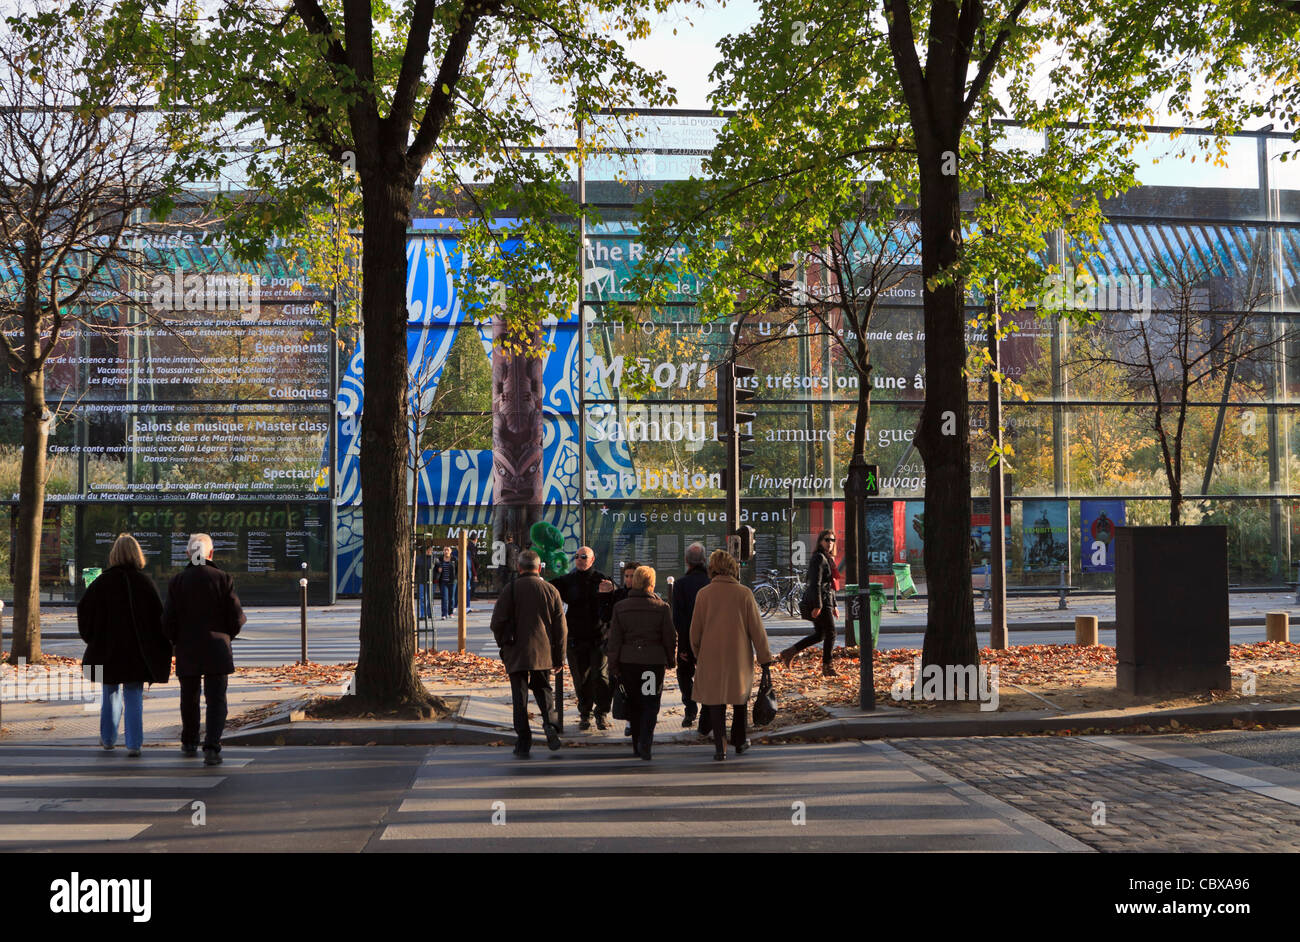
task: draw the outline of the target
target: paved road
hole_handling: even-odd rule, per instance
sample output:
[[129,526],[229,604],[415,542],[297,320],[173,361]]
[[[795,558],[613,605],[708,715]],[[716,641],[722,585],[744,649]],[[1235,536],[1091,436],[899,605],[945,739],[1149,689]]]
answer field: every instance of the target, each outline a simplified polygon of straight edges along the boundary
[[[661,746],[650,764],[631,758],[625,746],[575,746],[517,761],[505,747],[330,747],[226,750],[226,764],[212,769],[169,748],[148,748],[140,760],[84,748],[0,746],[0,850],[365,851],[765,851],[782,850],[1227,851],[1300,849],[1300,773],[1289,768],[1300,742],[1300,730],[1265,735],[1237,731],[1206,737],[970,739],[756,746],[744,756],[714,763],[708,745]],[[1275,761],[1261,763],[1237,754],[1245,750]]]
[[[300,626],[296,610],[280,608],[249,609],[248,622],[234,646],[237,666],[270,666],[296,662],[300,656]],[[350,602],[331,607],[309,609],[308,656],[314,662],[331,664],[357,661],[359,604]],[[42,647],[50,653],[80,658],[85,646],[75,634],[75,622],[67,612],[43,613],[46,637]],[[467,651],[483,656],[495,657],[499,653],[488,629],[491,603],[482,600],[467,620]],[[450,649],[456,646],[457,628],[455,619],[434,621],[426,623],[420,646]],[[1074,642],[1073,627],[1056,630],[1011,631],[1012,644],[1061,644]],[[808,623],[786,618],[771,618],[764,623],[778,648],[809,632]],[[921,627],[914,631],[885,631],[879,636],[879,649],[922,648],[924,637]],[[1231,628],[1232,643],[1264,641],[1263,626],[1240,626]],[[917,621],[916,611],[886,615],[884,628],[903,628]],[[1115,645],[1115,630],[1101,630],[1098,637],[1102,644]],[[989,644],[988,630],[976,632],[980,646]],[[841,644],[845,633],[842,621],[838,628]],[[1073,612],[1062,612],[1068,618],[1073,619]]]

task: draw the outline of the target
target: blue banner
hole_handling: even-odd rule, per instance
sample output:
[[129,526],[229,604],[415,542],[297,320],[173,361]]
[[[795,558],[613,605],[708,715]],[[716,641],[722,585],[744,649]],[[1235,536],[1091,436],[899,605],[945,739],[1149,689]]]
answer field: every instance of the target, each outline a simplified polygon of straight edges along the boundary
[[1081,559],[1083,572],[1114,572],[1114,539],[1116,527],[1125,525],[1125,500],[1102,500],[1081,500]]

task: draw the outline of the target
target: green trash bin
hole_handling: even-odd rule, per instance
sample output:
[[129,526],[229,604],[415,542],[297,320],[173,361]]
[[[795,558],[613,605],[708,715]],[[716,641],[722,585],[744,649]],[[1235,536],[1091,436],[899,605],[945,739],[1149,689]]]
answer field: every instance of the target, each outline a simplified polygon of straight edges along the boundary
[[877,647],[881,621],[881,614],[886,602],[886,596],[885,587],[878,583],[871,583],[869,589],[869,602],[871,633],[871,646],[873,650]]
[[102,574],[102,568],[92,567],[86,567],[81,570],[83,585],[88,586],[97,578]]

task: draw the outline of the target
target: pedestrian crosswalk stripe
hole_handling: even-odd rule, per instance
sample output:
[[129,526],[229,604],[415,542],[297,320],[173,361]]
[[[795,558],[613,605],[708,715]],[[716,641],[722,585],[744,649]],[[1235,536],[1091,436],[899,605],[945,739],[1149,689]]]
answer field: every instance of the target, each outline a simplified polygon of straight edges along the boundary
[[[490,810],[480,822],[426,822],[388,825],[380,840],[408,840],[490,838],[516,839],[521,838],[601,838],[629,832],[634,828],[629,821],[572,821],[520,822],[497,826],[490,823]],[[798,836],[907,838],[912,837],[1009,835],[1017,833],[1011,826],[997,819],[892,819],[858,820],[842,818],[826,819],[810,818],[798,831]],[[634,829],[638,838],[690,837],[694,838],[791,837],[795,830],[787,816],[783,820],[708,822],[689,820],[637,820]]]
[[[655,808],[720,809],[737,808],[755,812],[779,810],[788,818],[791,802],[773,796],[701,794],[684,787],[681,794],[655,796]],[[483,788],[481,798],[448,797],[413,797],[404,799],[398,807],[398,812],[456,814],[480,812],[490,814],[492,800],[506,798],[499,789]],[[957,796],[942,792],[889,792],[865,791],[860,794],[878,801],[905,801],[913,806],[961,806],[965,803]],[[576,799],[560,797],[530,797],[514,799],[508,803],[512,811],[533,812],[566,810]],[[629,809],[629,800],[625,795],[583,795],[580,800],[585,812]]]
[[[12,754],[0,750],[0,777],[7,768],[34,768],[86,766],[86,771],[97,772],[130,772],[139,769],[203,769],[202,756],[188,757],[171,754],[174,750],[169,750],[167,755],[151,753],[147,748],[140,757],[127,757],[123,749],[107,753],[97,748],[90,748],[50,755]],[[253,758],[226,758],[223,753],[222,768],[237,768],[245,766],[252,762]]]
[[10,825],[0,824],[0,843],[11,843],[18,842],[26,844],[61,842],[121,841],[133,839],[151,825],[130,823],[122,824],[109,823],[105,824],[28,824]]
[[174,799],[122,798],[77,798],[69,797],[49,798],[27,797],[0,797],[0,813],[41,812],[128,813],[172,813],[188,807],[193,803],[191,798]]
[[[647,785],[647,767],[638,760],[629,760],[624,771],[590,769],[584,774],[550,774],[544,758],[533,775],[523,770],[509,780],[491,779],[490,787],[503,789],[574,788],[623,784]],[[925,782],[920,776],[906,769],[880,769],[860,768],[848,773],[826,773],[774,772],[765,767],[757,783],[767,786],[793,786],[811,788],[818,785],[917,784]],[[448,782],[447,777],[421,772],[411,790],[418,794],[421,789],[432,788],[439,790],[476,789],[484,787],[482,782]],[[716,773],[700,772],[691,776],[689,785],[693,788],[735,784],[741,770]],[[701,750],[698,759],[710,762],[709,754]],[[747,759],[736,759],[735,766],[743,767]],[[505,761],[511,761],[507,752],[501,749]]]
[[199,788],[203,789],[215,787],[224,781],[224,776],[204,775],[200,768],[194,776],[137,775],[133,774],[111,775],[59,774],[0,774],[0,788],[165,788],[172,789]]

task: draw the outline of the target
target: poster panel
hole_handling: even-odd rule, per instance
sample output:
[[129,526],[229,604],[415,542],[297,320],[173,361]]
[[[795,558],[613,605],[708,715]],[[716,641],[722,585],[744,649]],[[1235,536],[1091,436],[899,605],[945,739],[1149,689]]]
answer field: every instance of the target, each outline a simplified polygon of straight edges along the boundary
[[1114,573],[1114,536],[1116,527],[1125,525],[1125,501],[1121,499],[1086,499],[1080,501],[1081,513],[1081,560],[1083,572]]
[[1061,566],[1069,564],[1069,514],[1068,501],[1059,499],[1044,500],[1024,500],[1023,505],[1023,572],[1028,573],[1058,572]]

